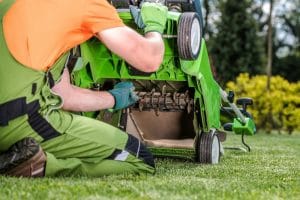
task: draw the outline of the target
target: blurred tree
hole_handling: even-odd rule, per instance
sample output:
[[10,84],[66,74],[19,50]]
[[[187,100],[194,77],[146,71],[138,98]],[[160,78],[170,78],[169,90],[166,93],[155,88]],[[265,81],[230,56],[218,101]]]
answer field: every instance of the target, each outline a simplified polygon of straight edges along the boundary
[[[272,70],[273,54],[273,27],[272,23],[273,15],[272,17],[273,9],[273,0],[269,0],[269,10],[268,23],[267,40],[267,65],[266,69],[267,79],[267,90],[269,93],[270,87],[271,78],[272,74]],[[270,113],[271,115],[271,112]]]
[[280,75],[284,77],[291,82],[295,82],[300,81],[300,51],[298,50],[284,57],[280,58],[275,57],[274,60],[273,74],[276,75]]
[[265,70],[262,67],[263,47],[263,41],[257,34],[258,26],[251,12],[252,0],[221,0],[219,6],[221,14],[221,19],[216,23],[217,33],[213,37],[209,44],[210,51],[213,59],[213,63],[217,71],[219,82],[223,84],[230,80],[234,80],[237,75],[242,72],[248,72],[252,74],[260,73]]
[[205,0],[201,1],[203,2],[202,4],[204,24],[204,31],[206,39],[209,39],[212,35],[214,31],[214,18],[213,16],[217,15],[218,11],[217,9],[218,1],[216,0]]
[[[271,73],[274,75],[281,75],[286,79],[292,82],[298,81],[300,76],[300,32],[300,1],[290,0],[275,0],[272,2],[276,4],[272,7],[274,7],[273,18],[272,43],[272,54],[273,60],[271,65],[272,69]],[[259,25],[259,34],[265,37],[266,39],[264,42],[265,49],[265,53],[267,56],[268,46],[268,37],[267,33],[268,29],[269,10],[263,9],[269,7],[270,0],[255,0],[252,6],[252,12]]]
[[[277,16],[281,23],[281,30],[283,37],[279,38],[275,38],[274,46],[275,52],[280,56],[275,56],[274,60],[273,69],[273,74],[280,75],[284,77],[290,81],[295,82],[300,80],[300,20],[300,1],[296,1],[288,0],[287,2],[291,3],[290,9],[285,9],[280,13]],[[280,55],[280,53],[286,54],[284,56]]]
[[203,2],[203,6],[205,11],[205,15],[204,16],[203,15],[205,24],[204,28],[204,32],[208,34],[209,35],[210,35],[209,31],[208,18],[211,11],[210,5],[209,4],[209,0],[204,0]]

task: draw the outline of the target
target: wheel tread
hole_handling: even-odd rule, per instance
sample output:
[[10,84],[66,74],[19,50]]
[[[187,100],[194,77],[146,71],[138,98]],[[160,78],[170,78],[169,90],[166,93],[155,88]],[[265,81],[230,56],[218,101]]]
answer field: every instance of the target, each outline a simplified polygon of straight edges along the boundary
[[[211,132],[207,133],[203,132],[198,136],[197,142],[197,146],[196,151],[197,155],[196,157],[200,163],[210,164],[213,162],[212,159],[212,148],[214,137],[217,137],[218,140],[218,138],[217,134],[215,132]],[[219,157],[220,159],[220,155],[219,153]],[[218,141],[220,142],[219,139]]]
[[[186,12],[182,14],[179,21],[178,30],[177,32],[178,36],[177,43],[179,56],[181,59],[190,60],[194,60],[198,57],[200,50],[201,44],[201,40],[200,43],[199,48],[197,53],[195,54],[193,54],[192,49],[190,45],[191,41],[191,29],[193,21],[196,18],[198,18],[200,24],[200,20],[198,14],[194,12]],[[200,41],[202,37],[202,32],[201,27],[200,25]]]

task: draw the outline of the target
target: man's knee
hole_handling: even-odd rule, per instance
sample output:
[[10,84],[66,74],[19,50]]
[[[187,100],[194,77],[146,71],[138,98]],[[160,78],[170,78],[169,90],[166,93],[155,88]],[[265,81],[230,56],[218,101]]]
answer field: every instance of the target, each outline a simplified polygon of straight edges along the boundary
[[127,143],[125,149],[136,156],[138,158],[142,160],[147,164],[154,168],[155,168],[155,166],[154,159],[152,154],[141,141],[136,138],[133,136],[129,134]]
[[125,147],[124,150],[116,150],[110,157],[110,158],[115,160],[126,161],[127,158],[129,154],[133,155],[135,157],[140,160],[141,160],[146,164],[153,168],[155,168],[155,164],[153,156],[143,143],[133,136],[129,134],[128,135],[128,139]]

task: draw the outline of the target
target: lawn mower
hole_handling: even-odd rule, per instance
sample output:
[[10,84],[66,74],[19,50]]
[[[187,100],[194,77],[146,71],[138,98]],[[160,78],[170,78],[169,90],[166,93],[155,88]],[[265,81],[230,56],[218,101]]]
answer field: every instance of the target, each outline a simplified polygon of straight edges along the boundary
[[[103,121],[121,129],[139,138],[151,151],[157,157],[176,157],[189,159],[197,162],[215,164],[219,162],[222,151],[221,143],[226,139],[226,131],[231,131],[242,135],[242,141],[246,146],[243,135],[253,135],[255,131],[255,125],[250,115],[247,111],[247,106],[253,104],[252,99],[246,98],[238,99],[236,106],[233,92],[224,92],[214,79],[211,68],[205,41],[203,37],[203,24],[200,0],[167,0],[162,3],[168,7],[168,20],[163,36],[165,47],[164,59],[158,71],[151,73],[146,73],[138,71],[108,49],[95,37],[80,45],[80,49],[77,53],[79,58],[71,75],[73,83],[78,86],[95,90],[105,90],[110,89],[117,83],[121,81],[132,81],[140,101],[128,108],[114,112],[104,110],[96,112],[82,113],[83,115]],[[109,2],[117,9],[120,17],[126,25],[142,33],[135,23],[130,13],[129,5],[140,6],[141,2],[132,0],[113,0]],[[234,114],[233,121],[222,125],[220,118],[222,112]]]

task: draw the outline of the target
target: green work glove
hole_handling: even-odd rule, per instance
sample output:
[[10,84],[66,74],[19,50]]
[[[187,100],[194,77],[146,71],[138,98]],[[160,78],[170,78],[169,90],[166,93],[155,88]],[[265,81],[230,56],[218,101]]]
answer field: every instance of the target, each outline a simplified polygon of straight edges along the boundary
[[162,34],[165,28],[166,23],[167,19],[167,11],[168,11],[167,7],[159,3],[154,3],[146,2],[144,3],[143,3],[140,11],[135,7],[134,6],[130,6],[130,10],[136,24],[137,24],[139,28],[144,28],[144,33],[151,32],[158,32]]
[[108,91],[111,95],[112,94],[115,100],[115,104],[113,108],[115,110],[117,110],[125,108],[135,103],[138,99],[138,97],[134,92],[135,87],[134,87],[132,82],[120,82],[115,85],[113,89]]

